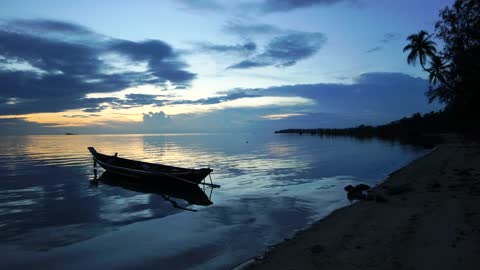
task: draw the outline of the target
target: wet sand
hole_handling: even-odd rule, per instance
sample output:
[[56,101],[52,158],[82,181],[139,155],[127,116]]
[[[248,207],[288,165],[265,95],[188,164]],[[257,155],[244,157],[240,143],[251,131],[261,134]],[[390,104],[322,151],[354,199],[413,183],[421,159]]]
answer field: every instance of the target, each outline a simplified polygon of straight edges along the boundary
[[242,268],[253,269],[480,269],[480,182],[480,146],[476,144],[445,144],[439,146],[434,151],[391,174],[389,179],[373,189],[387,202],[371,201],[361,201],[335,211],[306,230],[300,232],[293,238],[280,243],[260,259],[244,264]]

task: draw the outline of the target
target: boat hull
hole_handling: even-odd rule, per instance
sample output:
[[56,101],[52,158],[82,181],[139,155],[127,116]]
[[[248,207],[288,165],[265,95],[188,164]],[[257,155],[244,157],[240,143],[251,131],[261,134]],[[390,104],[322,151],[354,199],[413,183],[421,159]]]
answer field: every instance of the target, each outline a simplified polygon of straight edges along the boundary
[[[93,147],[88,147],[92,155],[95,163],[99,165],[110,173],[146,181],[153,181],[157,180],[166,181],[171,181],[188,184],[198,184],[214,170],[209,168],[195,169],[189,169],[169,166],[119,158],[115,156],[110,156],[98,153],[97,153]],[[164,168],[164,172],[158,169]]]

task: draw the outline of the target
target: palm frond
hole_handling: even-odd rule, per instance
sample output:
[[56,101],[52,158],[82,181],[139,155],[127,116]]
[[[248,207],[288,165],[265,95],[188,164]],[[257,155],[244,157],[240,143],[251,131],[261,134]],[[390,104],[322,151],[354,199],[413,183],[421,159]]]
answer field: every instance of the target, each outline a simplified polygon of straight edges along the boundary
[[413,50],[412,50],[407,57],[407,63],[412,65],[415,66],[417,55],[417,51]]
[[403,48],[403,52],[405,52],[412,49],[413,48],[412,44],[409,44]]

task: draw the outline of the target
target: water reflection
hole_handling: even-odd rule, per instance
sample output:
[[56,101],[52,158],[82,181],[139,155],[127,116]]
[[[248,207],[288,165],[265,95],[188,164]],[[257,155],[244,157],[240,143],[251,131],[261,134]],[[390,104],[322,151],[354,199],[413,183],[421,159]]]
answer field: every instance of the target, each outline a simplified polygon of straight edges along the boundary
[[[213,188],[202,185],[203,190],[197,185],[175,183],[171,183],[166,181],[162,181],[162,179],[151,179],[159,182],[146,182],[148,181],[141,182],[130,179],[130,178],[117,175],[107,172],[103,172],[101,176],[97,179],[96,176],[90,183],[92,187],[99,188],[99,183],[120,187],[132,191],[148,194],[156,194],[162,197],[166,201],[170,202],[173,207],[184,210],[197,211],[194,209],[187,208],[188,205],[196,205],[207,206],[212,204],[211,197],[213,192]],[[208,197],[205,192],[209,193]]]

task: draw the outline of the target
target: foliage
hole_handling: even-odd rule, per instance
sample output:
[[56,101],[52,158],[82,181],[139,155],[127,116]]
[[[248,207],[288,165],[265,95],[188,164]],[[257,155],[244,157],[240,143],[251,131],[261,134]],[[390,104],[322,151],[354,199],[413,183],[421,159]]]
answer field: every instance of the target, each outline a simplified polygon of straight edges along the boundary
[[[416,113],[409,117],[405,117],[399,120],[384,125],[376,126],[361,125],[354,128],[332,129],[324,129],[320,128],[316,129],[290,129],[277,131],[274,133],[291,133],[306,134],[324,136],[348,136],[358,138],[370,138],[377,137],[382,139],[397,140],[409,143],[413,141],[423,144],[426,142],[421,140],[424,139],[426,134],[436,134],[450,131],[449,121],[451,121],[449,114],[444,111],[440,111],[438,112],[432,112],[422,115],[420,113]],[[435,143],[431,137],[428,137],[428,143]]]
[[427,57],[435,56],[436,51],[435,47],[436,43],[430,39],[430,35],[426,31],[422,30],[417,34],[413,34],[407,37],[407,40],[411,42],[403,48],[403,52],[410,51],[406,61],[410,64],[415,65],[417,57],[420,63],[420,64],[425,71],[429,71],[425,67]]
[[413,65],[418,57],[421,64],[426,62],[426,56],[430,59],[430,67],[421,66],[429,73],[430,87],[426,94],[430,101],[437,100],[446,104],[446,111],[452,115],[456,128],[464,130],[477,128],[473,123],[476,115],[480,115],[480,7],[480,0],[456,0],[452,7],[447,7],[440,11],[440,19],[435,26],[436,37],[444,41],[444,48],[440,51],[432,50],[431,46],[436,44],[429,40],[431,37],[427,32],[422,31],[407,38],[410,43],[403,49],[410,52],[406,61]]

